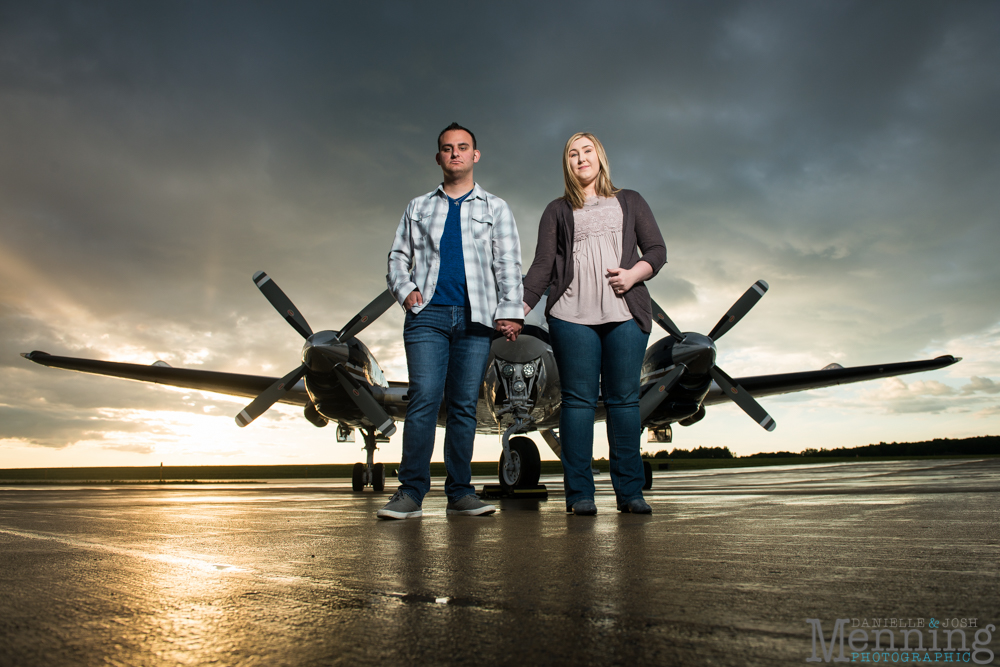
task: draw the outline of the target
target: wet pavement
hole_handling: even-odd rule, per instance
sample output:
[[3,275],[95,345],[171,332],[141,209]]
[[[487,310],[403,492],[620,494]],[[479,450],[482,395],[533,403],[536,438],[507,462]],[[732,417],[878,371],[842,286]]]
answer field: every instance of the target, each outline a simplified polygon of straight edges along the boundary
[[[813,627],[805,619],[819,619],[825,637],[816,654],[822,662],[837,618],[849,618],[844,634],[882,621],[911,624],[925,644],[920,660],[997,664],[1000,644],[986,627],[1000,622],[1000,459],[861,463],[749,469],[655,473],[651,517],[617,514],[607,475],[599,476],[597,517],[566,516],[559,479],[543,479],[552,492],[549,500],[505,502],[493,517],[447,517],[439,479],[419,520],[379,521],[373,516],[389,494],[353,494],[346,480],[275,481],[264,484],[0,487],[0,665],[327,665],[352,664],[585,665],[800,665],[813,655]],[[953,618],[977,624],[963,631],[973,653],[942,654],[945,627]],[[878,661],[912,664],[912,653],[881,653]],[[845,643],[845,658],[862,663],[872,644],[856,652]],[[898,649],[904,633],[894,630]]]

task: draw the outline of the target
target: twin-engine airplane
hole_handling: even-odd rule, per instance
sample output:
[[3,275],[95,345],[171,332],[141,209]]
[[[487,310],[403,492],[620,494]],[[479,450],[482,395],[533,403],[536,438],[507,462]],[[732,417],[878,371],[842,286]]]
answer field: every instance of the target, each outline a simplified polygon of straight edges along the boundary
[[[362,432],[368,461],[353,466],[353,489],[360,492],[366,485],[381,493],[385,486],[385,467],[373,461],[377,444],[395,432],[395,421],[405,420],[408,383],[387,381],[371,352],[356,336],[396,302],[389,290],[381,294],[338,331],[314,331],[275,282],[261,270],[252,276],[256,285],[272,305],[305,340],[300,365],[282,378],[174,368],[159,360],[151,366],[55,356],[37,350],[21,356],[45,366],[254,398],[235,418],[243,428],[277,402],[303,406],[306,419],[319,428],[335,421],[338,441],[353,440],[354,428]],[[846,368],[835,363],[816,371],[732,378],[716,365],[716,342],[743,318],[769,288],[765,281],[758,281],[734,304],[707,336],[691,332],[683,333],[654,301],[654,320],[670,334],[647,348],[641,373],[640,413],[642,426],[650,430],[650,442],[671,442],[671,423],[689,426],[703,419],[707,407],[730,399],[767,431],[775,429],[775,422],[754,398],[937,369],[961,360],[947,354],[930,360]],[[558,434],[560,403],[559,378],[544,317],[545,297],[526,317],[524,329],[515,342],[496,337],[479,396],[477,433],[503,435],[498,481],[506,489],[537,486],[540,473],[540,456],[532,439],[517,434],[538,430],[557,456],[562,456]],[[443,406],[437,423],[443,428],[446,416]],[[596,421],[605,420],[604,409],[599,407]],[[647,465],[647,489],[651,484],[651,471]]]

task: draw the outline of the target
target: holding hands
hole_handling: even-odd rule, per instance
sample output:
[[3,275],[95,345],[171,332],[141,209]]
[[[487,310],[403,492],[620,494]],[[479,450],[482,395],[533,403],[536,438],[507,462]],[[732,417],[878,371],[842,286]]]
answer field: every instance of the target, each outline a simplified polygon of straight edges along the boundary
[[496,329],[505,336],[508,341],[515,342],[524,325],[519,321],[501,319],[496,321]]

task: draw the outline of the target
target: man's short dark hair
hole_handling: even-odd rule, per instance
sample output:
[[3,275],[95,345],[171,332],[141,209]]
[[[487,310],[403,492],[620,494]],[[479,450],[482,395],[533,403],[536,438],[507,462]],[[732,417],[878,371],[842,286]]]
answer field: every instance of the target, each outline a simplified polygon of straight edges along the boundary
[[473,149],[477,149],[475,134],[470,130],[460,125],[456,122],[452,122],[448,127],[441,131],[438,138],[438,151],[441,147],[441,138],[445,132],[456,130],[461,130],[467,132],[472,137]]

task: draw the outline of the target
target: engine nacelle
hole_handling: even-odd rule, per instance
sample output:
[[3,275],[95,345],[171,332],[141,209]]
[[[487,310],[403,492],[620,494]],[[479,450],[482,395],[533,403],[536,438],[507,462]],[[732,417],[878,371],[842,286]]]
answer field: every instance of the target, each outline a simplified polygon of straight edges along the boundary
[[698,422],[704,418],[706,413],[704,405],[699,407],[697,412],[689,417],[688,417],[677,422],[681,425],[686,427],[694,424]]
[[307,420],[315,426],[320,428],[324,427],[328,424],[328,420],[318,412],[314,404],[311,402],[304,407],[304,415]]

